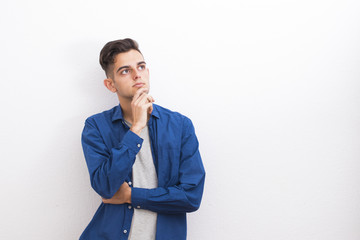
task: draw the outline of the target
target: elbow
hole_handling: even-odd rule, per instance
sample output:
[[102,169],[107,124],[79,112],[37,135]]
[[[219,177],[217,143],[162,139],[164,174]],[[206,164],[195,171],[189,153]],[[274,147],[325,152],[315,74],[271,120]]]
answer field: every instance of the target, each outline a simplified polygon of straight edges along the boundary
[[91,181],[91,186],[97,194],[106,199],[111,199],[115,193],[113,193],[111,192],[109,187],[106,187],[106,183],[105,185],[98,182],[93,179]]
[[186,212],[189,213],[197,211],[200,207],[200,203],[196,204],[190,204],[187,209]]
[[201,179],[200,183],[198,184],[196,190],[195,188],[193,194],[189,195],[188,196],[189,203],[189,207],[187,212],[193,212],[197,211],[200,207],[202,199],[204,187],[205,173],[204,171],[203,177]]
[[198,210],[200,208],[202,197],[202,188],[201,191],[197,193],[190,197],[191,196],[188,196],[187,201],[187,206],[185,211],[191,213],[189,212],[194,212]]

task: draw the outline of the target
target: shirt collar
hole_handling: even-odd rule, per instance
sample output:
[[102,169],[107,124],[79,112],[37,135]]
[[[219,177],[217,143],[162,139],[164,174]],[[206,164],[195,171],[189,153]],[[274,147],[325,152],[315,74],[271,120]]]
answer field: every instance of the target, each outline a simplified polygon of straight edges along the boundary
[[[115,107],[114,113],[112,117],[112,120],[113,122],[117,120],[123,120],[123,116],[121,106],[120,108],[120,103],[119,105]],[[160,118],[159,113],[158,106],[155,104],[153,104],[153,110],[150,116],[152,117],[159,118]]]

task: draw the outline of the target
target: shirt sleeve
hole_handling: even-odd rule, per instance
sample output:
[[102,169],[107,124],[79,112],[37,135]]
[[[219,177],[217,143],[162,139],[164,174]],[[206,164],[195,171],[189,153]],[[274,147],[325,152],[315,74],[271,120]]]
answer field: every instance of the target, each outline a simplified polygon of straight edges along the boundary
[[205,172],[199,151],[199,145],[191,119],[185,118],[184,121],[184,125],[181,143],[181,152],[179,172],[179,183],[176,185],[164,188],[165,187],[160,187],[152,189],[136,188],[132,188],[132,194],[131,198],[132,204],[135,208],[141,208],[160,213],[172,214],[196,211],[199,207],[201,202],[203,192],[205,177]]
[[124,182],[131,170],[137,154],[141,148],[143,140],[137,135],[131,131],[128,131],[117,146],[111,149],[106,146],[94,120],[92,119],[87,119],[82,133],[82,145],[89,173],[92,188],[101,196],[108,199],[112,197]]

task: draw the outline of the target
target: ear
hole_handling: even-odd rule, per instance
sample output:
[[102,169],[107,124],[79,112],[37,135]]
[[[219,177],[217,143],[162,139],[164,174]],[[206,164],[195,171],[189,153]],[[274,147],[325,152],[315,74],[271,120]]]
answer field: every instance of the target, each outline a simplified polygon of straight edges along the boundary
[[104,84],[107,89],[114,93],[117,91],[114,85],[114,83],[112,79],[110,78],[108,78],[104,80]]

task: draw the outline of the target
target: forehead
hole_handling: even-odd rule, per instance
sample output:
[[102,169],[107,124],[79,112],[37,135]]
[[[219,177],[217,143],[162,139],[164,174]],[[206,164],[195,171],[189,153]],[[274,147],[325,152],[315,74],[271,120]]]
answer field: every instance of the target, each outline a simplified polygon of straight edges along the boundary
[[115,68],[118,67],[129,65],[136,65],[138,62],[143,61],[144,61],[144,59],[141,53],[135,50],[131,49],[130,51],[122,53],[117,54],[114,60],[114,64]]

